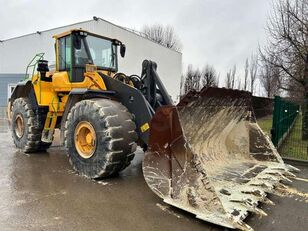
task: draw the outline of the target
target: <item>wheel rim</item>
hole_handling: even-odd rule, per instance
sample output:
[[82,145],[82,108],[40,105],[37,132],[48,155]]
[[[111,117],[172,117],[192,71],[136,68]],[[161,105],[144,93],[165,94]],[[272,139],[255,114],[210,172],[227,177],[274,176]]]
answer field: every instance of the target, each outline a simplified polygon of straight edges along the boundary
[[18,114],[15,119],[15,133],[18,138],[21,138],[24,134],[24,129],[25,131],[24,124],[24,120],[22,116],[23,115]]
[[75,146],[77,151],[80,156],[86,159],[92,157],[95,151],[96,147],[96,135],[95,131],[93,127],[89,122],[85,121],[80,121],[82,122],[79,122],[75,130],[74,141],[75,139]]

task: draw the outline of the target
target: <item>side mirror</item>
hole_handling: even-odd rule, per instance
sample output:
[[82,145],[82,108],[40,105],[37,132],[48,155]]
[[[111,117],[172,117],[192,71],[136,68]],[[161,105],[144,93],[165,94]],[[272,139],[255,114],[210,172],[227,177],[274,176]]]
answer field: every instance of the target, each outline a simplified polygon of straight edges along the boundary
[[123,59],[124,57],[126,52],[126,48],[125,44],[121,44],[120,47],[120,54]]

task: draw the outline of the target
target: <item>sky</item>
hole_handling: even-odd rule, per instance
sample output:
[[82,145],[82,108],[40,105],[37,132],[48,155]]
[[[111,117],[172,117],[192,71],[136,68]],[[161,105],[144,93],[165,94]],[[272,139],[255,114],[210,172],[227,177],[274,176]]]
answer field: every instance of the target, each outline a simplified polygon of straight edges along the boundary
[[[258,46],[266,43],[266,33],[265,29],[267,20],[271,7],[271,0],[167,0],[96,0],[48,0],[0,0],[0,40],[70,24],[91,19],[94,15],[119,25],[141,31],[142,26],[159,23],[173,26],[183,45],[183,70],[189,64],[201,68],[206,64],[212,64],[220,75],[220,85],[222,85],[227,71],[237,64],[238,76],[242,77],[246,58],[257,52]],[[261,90],[256,89],[259,94]]]

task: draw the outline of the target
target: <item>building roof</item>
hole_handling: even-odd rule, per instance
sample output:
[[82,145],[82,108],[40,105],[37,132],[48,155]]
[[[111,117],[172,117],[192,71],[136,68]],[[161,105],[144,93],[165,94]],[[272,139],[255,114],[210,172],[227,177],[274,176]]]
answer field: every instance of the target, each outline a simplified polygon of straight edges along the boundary
[[27,34],[6,39],[2,40],[0,40],[0,44],[1,43],[12,40],[17,39],[28,36],[39,34],[57,29],[60,29],[68,26],[72,26],[93,21],[97,21],[100,20],[119,28],[127,31],[143,38],[149,40],[166,48],[182,54],[181,52],[171,48],[169,48],[158,43],[149,37],[145,34],[139,31],[129,28],[118,25],[106,20],[99,17],[93,16],[93,19],[89,20],[82,21],[71,24],[53,28],[45,30]]

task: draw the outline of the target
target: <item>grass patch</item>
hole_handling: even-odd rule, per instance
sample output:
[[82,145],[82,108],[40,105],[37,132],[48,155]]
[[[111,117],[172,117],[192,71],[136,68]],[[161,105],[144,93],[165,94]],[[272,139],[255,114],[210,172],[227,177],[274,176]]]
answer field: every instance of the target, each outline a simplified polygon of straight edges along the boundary
[[[281,155],[285,157],[289,157],[299,159],[308,160],[308,154],[307,150],[308,144],[308,140],[303,141],[301,138],[302,136],[302,117],[301,112],[296,119],[295,123],[289,134],[285,139],[281,145],[278,150]],[[272,120],[272,115],[258,119],[257,122],[258,124],[265,133],[270,137],[271,137]]]
[[270,136],[271,132],[270,133],[272,126],[272,115],[268,115],[270,116],[263,117],[257,120],[258,125],[259,125],[264,132],[269,136]]

